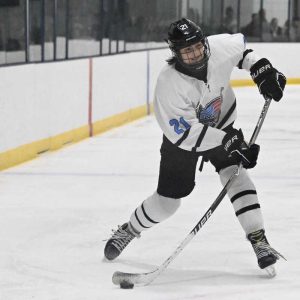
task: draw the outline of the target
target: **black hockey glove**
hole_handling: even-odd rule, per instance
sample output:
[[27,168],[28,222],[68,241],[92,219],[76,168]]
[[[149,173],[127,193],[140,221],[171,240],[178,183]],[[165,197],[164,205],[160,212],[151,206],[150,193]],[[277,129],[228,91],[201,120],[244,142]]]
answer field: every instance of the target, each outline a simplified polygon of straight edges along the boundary
[[253,65],[250,69],[250,73],[254,81],[257,85],[261,94],[265,97],[270,97],[276,101],[278,101],[282,98],[284,89],[286,84],[286,77],[280,72],[275,69],[270,62],[270,61],[265,58],[262,58]]
[[232,129],[225,135],[222,141],[222,146],[224,155],[227,155],[228,158],[232,163],[237,164],[242,163],[243,167],[247,169],[254,168],[256,165],[259,152],[261,146],[254,144],[249,147],[245,141],[243,135],[242,130]]

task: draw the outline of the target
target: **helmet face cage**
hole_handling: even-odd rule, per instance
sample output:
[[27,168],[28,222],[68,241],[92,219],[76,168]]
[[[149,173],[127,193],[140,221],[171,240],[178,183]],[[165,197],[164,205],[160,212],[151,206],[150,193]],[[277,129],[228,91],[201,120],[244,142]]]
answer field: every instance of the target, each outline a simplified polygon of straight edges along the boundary
[[[202,31],[200,27],[193,22],[184,18],[180,20],[171,24],[169,30],[168,35],[168,39],[167,41],[171,50],[176,58],[177,58],[179,62],[183,67],[192,71],[200,70],[207,65],[208,60],[210,55],[210,50],[207,38],[205,36]],[[203,58],[198,62],[192,64],[188,64],[184,62],[180,53],[180,49],[182,49],[195,44],[199,42],[203,43],[204,49]]]

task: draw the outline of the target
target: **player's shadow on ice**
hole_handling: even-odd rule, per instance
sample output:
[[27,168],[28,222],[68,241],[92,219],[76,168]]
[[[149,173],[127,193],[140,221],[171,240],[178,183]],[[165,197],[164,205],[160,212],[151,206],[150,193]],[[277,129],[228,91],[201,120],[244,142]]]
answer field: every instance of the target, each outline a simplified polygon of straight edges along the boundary
[[[220,270],[215,270],[201,269],[200,265],[198,269],[177,269],[169,267],[151,283],[151,286],[155,286],[181,284],[194,286],[199,284],[209,286],[216,285],[239,284],[243,285],[251,283],[259,283],[263,284],[266,282],[263,279],[269,280],[270,278],[261,270],[255,268],[255,266],[251,269],[240,269],[236,272],[232,271],[222,270],[222,266],[220,266]],[[108,263],[116,264],[115,271],[145,273],[152,271],[158,267],[158,265],[153,265],[139,262],[127,259],[116,259],[116,260]],[[107,260],[103,260],[103,262],[108,262]]]

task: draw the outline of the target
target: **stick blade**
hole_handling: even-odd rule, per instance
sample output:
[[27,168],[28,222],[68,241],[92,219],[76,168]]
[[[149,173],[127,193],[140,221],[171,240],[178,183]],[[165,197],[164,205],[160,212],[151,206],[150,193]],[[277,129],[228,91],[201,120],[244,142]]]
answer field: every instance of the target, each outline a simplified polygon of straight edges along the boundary
[[127,284],[132,284],[135,286],[144,286],[150,284],[157,276],[157,270],[155,270],[155,271],[147,273],[128,273],[117,271],[113,273],[112,280],[113,284],[120,286],[120,285]]

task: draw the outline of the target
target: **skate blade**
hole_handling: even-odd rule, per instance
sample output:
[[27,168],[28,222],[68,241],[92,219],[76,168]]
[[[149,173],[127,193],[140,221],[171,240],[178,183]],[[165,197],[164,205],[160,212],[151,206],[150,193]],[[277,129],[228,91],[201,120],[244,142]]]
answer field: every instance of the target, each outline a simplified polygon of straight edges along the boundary
[[271,265],[263,269],[266,273],[267,273],[268,277],[273,278],[277,275],[276,270],[274,265]]

